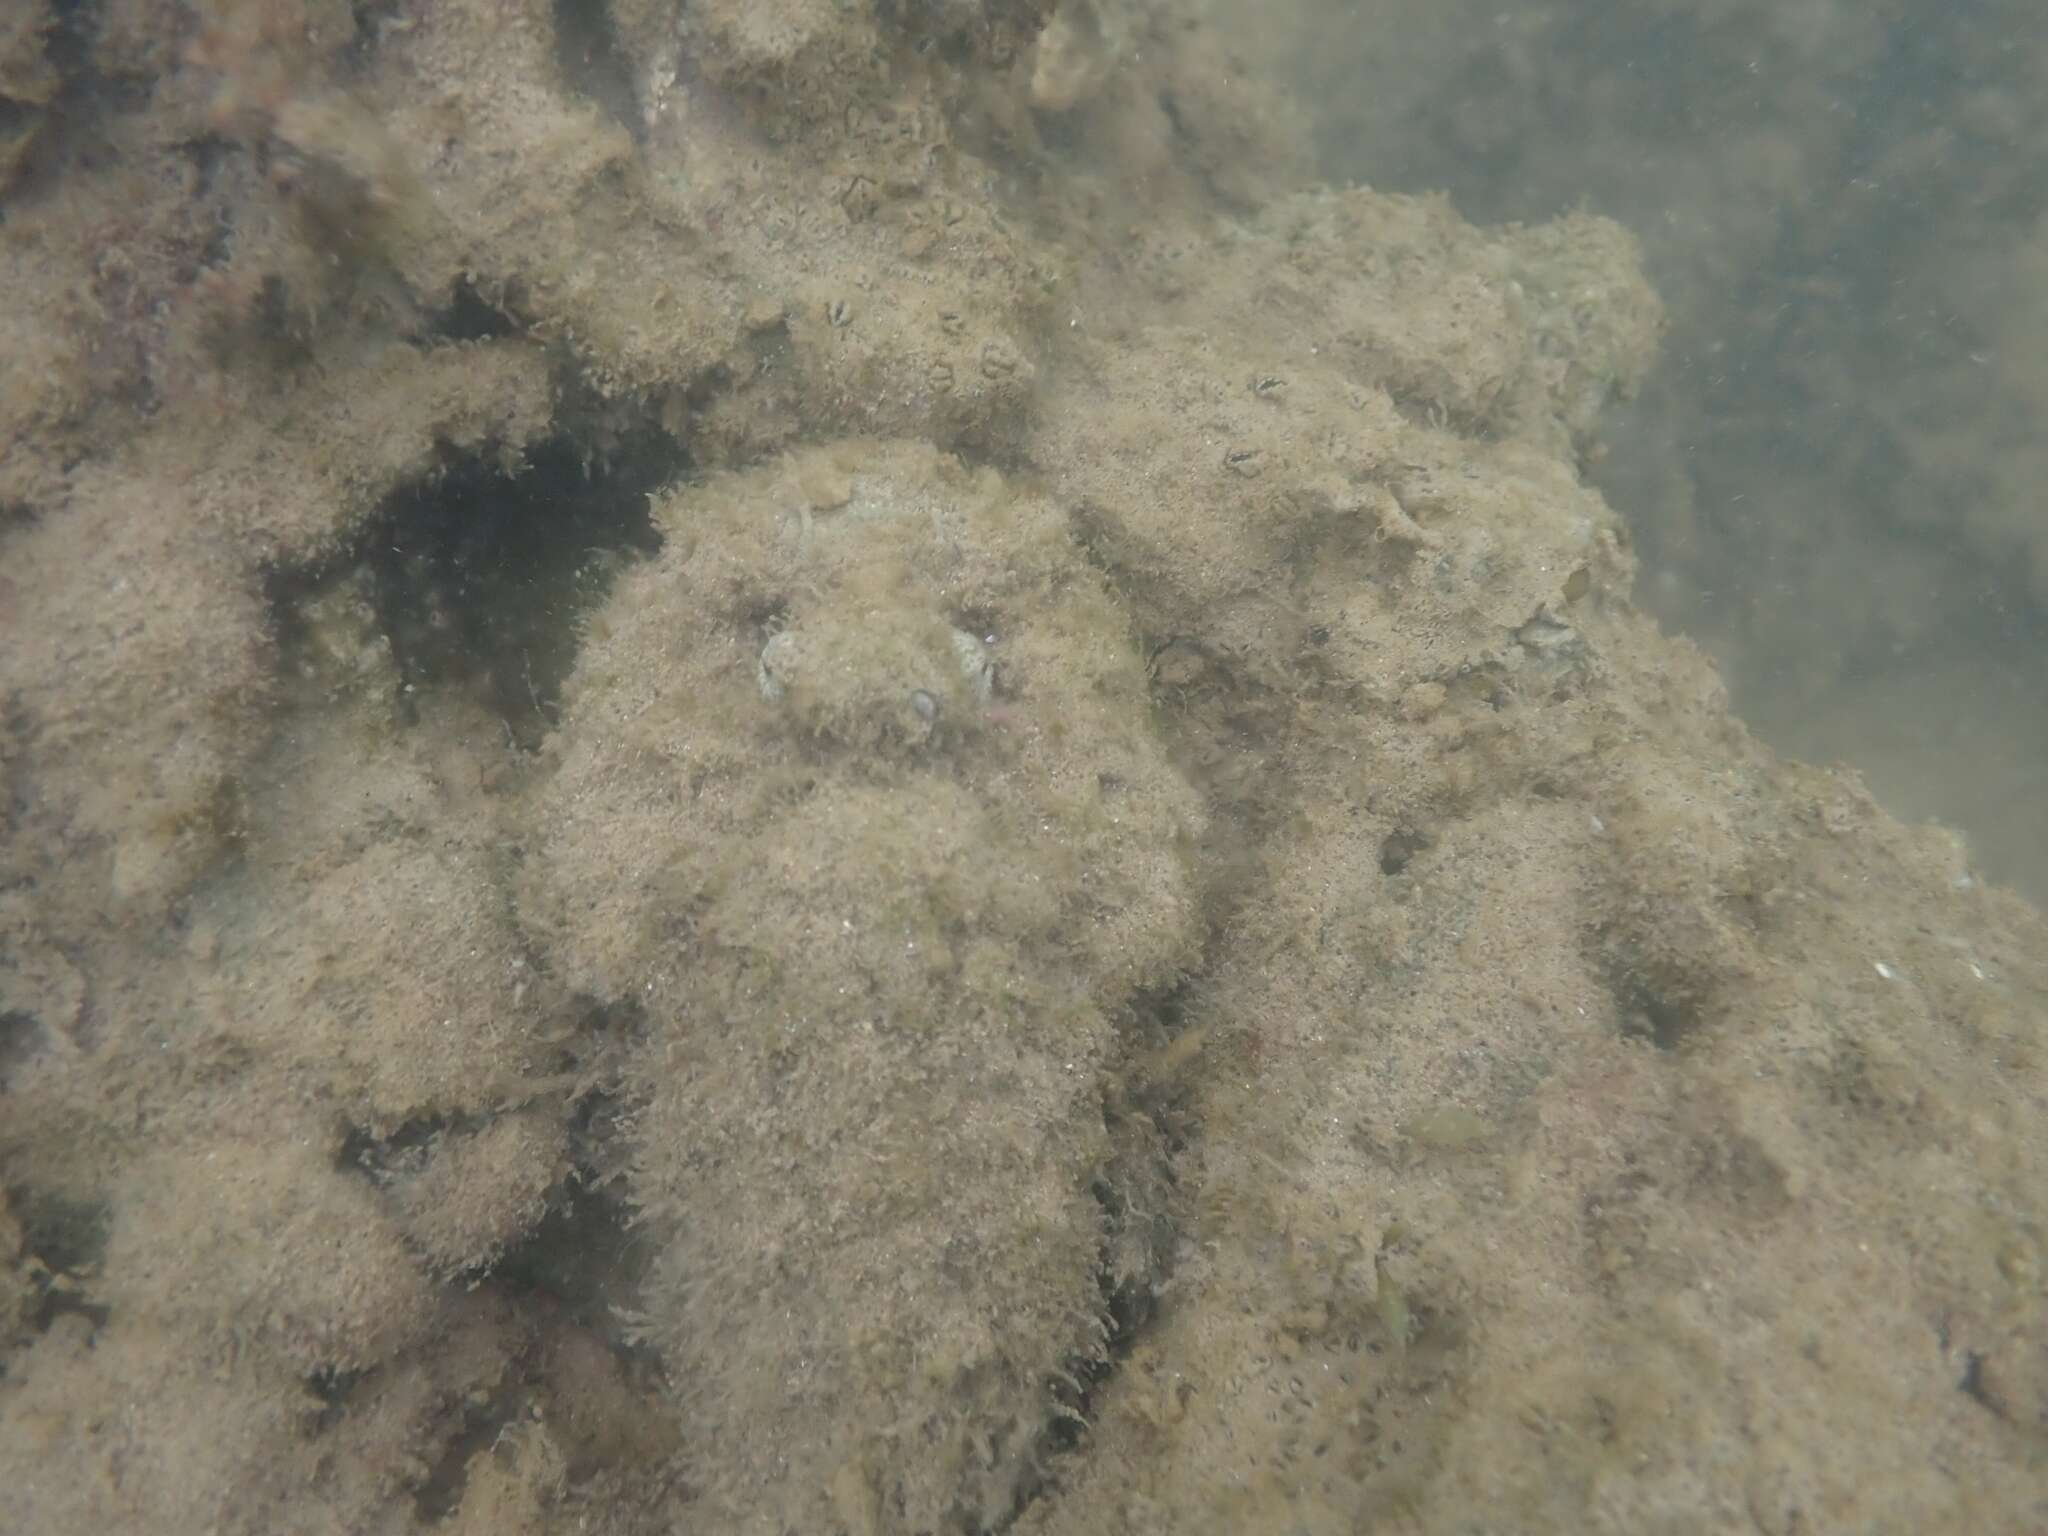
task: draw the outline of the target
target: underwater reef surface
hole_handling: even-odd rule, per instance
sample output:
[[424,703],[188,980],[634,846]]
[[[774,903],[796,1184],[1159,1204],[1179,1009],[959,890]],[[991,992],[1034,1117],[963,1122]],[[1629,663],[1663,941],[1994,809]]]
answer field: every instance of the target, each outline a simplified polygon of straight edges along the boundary
[[1892,820],[1849,772],[1780,760],[1734,719],[1713,666],[1636,607],[1630,530],[1588,481],[1612,407],[1650,377],[1664,315],[1626,230],[1591,214],[1478,228],[1444,200],[1319,185],[1308,124],[1196,8],[1160,0],[511,0],[382,5],[256,0],[185,7],[22,5],[0,39],[0,1090],[0,1482],[24,1531],[938,1532],[1994,1530],[2048,1520],[2041,914],[1977,876],[1958,838]]

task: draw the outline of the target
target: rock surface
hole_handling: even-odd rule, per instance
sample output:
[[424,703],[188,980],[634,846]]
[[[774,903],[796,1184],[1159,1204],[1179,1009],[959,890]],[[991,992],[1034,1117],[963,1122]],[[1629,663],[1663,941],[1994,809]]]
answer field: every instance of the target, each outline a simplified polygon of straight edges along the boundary
[[1311,187],[1300,127],[1192,12],[1163,0],[345,5],[248,0],[185,11],[115,2],[0,36],[0,88],[30,146],[3,163],[7,356],[0,442],[0,1480],[24,1529],[273,1532],[1467,1530],[1509,1509],[1526,1532],[2020,1529],[2043,1521],[2047,929],[1944,834],[1892,822],[1849,774],[1778,761],[1733,720],[1711,666],[1634,607],[1629,531],[1586,480],[1607,408],[1651,368],[1661,316],[1626,232],[1594,216],[1479,230],[1441,201]]

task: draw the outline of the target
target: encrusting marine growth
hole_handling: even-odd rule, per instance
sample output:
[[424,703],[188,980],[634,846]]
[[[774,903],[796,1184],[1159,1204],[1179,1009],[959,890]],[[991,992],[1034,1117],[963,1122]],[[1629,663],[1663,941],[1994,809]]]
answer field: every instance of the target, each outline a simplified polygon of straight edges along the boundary
[[21,1530],[771,1536],[1423,1531],[1625,1532],[2016,1529],[2042,1525],[2045,938],[2039,914],[1976,879],[1954,840],[1892,823],[1847,775],[1778,762],[1733,722],[1711,667],[1636,611],[1628,529],[1585,480],[1606,406],[1648,372],[1661,318],[1628,234],[1590,214],[1482,231],[1440,199],[1313,187],[1304,126],[1228,51],[1202,0],[213,0],[191,6],[23,4],[0,37],[0,1051],[0,1487]]
[[1117,1051],[1114,1018],[1139,990],[1164,986],[1198,954],[1191,857],[1204,829],[1200,799],[1166,760],[1150,726],[1146,673],[1121,610],[1048,500],[919,445],[847,441],[807,451],[801,468],[717,476],[657,503],[664,553],[621,580],[570,682],[534,824],[544,829],[521,911],[572,986],[634,1007],[644,1018],[632,1143],[632,1197],[661,1250],[641,1301],[644,1335],[687,1389],[686,1437],[705,1486],[734,1519],[916,1529],[996,1523],[1042,1455],[1060,1381],[1097,1363],[1107,1326],[1098,1279],[1108,1234],[1091,1185],[1108,1156],[1100,1082]]

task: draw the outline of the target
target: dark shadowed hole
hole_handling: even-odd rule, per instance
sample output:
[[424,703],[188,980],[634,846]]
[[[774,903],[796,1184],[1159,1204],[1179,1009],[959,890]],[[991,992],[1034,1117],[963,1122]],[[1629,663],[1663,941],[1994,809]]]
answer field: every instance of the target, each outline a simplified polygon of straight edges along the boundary
[[649,1254],[623,1200],[603,1189],[574,1185],[522,1241],[506,1251],[494,1269],[494,1285],[504,1293],[536,1297],[621,1349],[626,1344],[619,1314],[636,1303]]
[[112,1309],[91,1299],[80,1287],[77,1277],[89,1277],[97,1271],[108,1239],[108,1218],[104,1205],[18,1188],[9,1190],[9,1205],[20,1221],[26,1251],[40,1261],[40,1274],[32,1266],[37,1292],[31,1323],[37,1331],[47,1330],[59,1317],[73,1315],[85,1317],[95,1331],[105,1324]]
[[363,1380],[368,1372],[329,1366],[317,1369],[305,1378],[306,1389],[321,1405],[313,1423],[313,1433],[330,1431],[346,1414],[347,1400],[357,1384]]
[[534,748],[557,717],[560,686],[575,663],[580,619],[607,595],[614,576],[632,556],[653,554],[660,542],[651,521],[647,493],[683,467],[669,439],[652,431],[631,435],[599,466],[571,441],[556,440],[534,451],[525,470],[515,476],[474,458],[456,463],[437,481],[395,495],[364,548],[374,605],[401,679],[400,718],[412,721],[422,698],[442,689],[466,689],[503,722],[518,745]]
[[43,1030],[34,1015],[20,1010],[0,1011],[0,1089],[6,1088],[14,1071],[33,1056],[43,1043]]
[[1653,987],[1638,977],[1627,981],[1616,989],[1620,1010],[1620,1030],[1625,1037],[1646,1039],[1661,1050],[1677,1050],[1701,1024],[1699,1007],[1678,993]]
[[1963,1394],[1987,1409],[1996,1417],[2003,1419],[2007,1416],[1999,1403],[1993,1398],[1983,1382],[1982,1369],[1985,1357],[1981,1352],[1969,1351],[1965,1357],[1965,1368],[1957,1386]]
[[68,79],[83,72],[91,62],[91,50],[99,34],[104,7],[86,0],[56,0],[49,9],[55,25],[46,32],[44,39],[48,60],[58,73]]
[[346,1135],[335,1159],[340,1170],[366,1176],[374,1183],[382,1184],[395,1175],[417,1170],[440,1137],[451,1132],[475,1128],[483,1122],[472,1116],[460,1123],[448,1116],[430,1115],[409,1120],[388,1136],[380,1137],[364,1127],[352,1127]]
[[107,1212],[103,1204],[17,1188],[10,1191],[10,1204],[21,1222],[26,1249],[57,1274],[80,1274],[96,1269],[110,1235]]
[[456,284],[448,303],[434,314],[429,328],[433,335],[446,340],[461,342],[504,338],[516,334],[521,327],[514,317],[484,299],[471,282],[465,280]]
[[[597,1167],[614,1163],[619,1105],[603,1093],[592,1093],[577,1104],[570,1128],[576,1172],[550,1194],[546,1215],[483,1274],[461,1281],[500,1298],[520,1321],[527,1343],[494,1392],[466,1402],[412,1498],[421,1521],[442,1522],[462,1506],[474,1458],[494,1446],[508,1425],[527,1418],[545,1374],[537,1363],[548,1339],[582,1331],[602,1341],[623,1362],[640,1362],[645,1380],[660,1379],[659,1360],[628,1338],[623,1316],[637,1306],[649,1253],[622,1198],[597,1182]],[[354,1161],[374,1176],[378,1166],[402,1161],[441,1132],[441,1122],[421,1120],[380,1141],[358,1133]]]
[[[625,1204],[607,1192],[573,1183],[533,1231],[500,1259],[484,1286],[510,1303],[539,1337],[575,1326],[599,1337],[621,1359],[640,1358],[657,1368],[649,1374],[658,1378],[658,1362],[623,1338],[620,1312],[637,1298],[645,1251],[629,1227]],[[450,1437],[414,1497],[418,1514],[425,1521],[441,1521],[462,1503],[473,1457],[492,1447],[505,1427],[525,1415],[535,1386],[529,1371],[512,1370],[492,1396],[465,1405],[460,1425]]]
[[[1102,1390],[1125,1362],[1156,1313],[1155,1282],[1163,1276],[1172,1249],[1169,1242],[1158,1255],[1159,1272],[1134,1281],[1119,1277],[1105,1259],[1095,1276],[1108,1329],[1102,1354],[1067,1361],[1066,1379],[1053,1383],[1053,1398],[1062,1410],[1045,1429],[1039,1457],[1048,1460],[1080,1451]],[[1133,1221],[1170,1223],[1166,1215],[1133,1211],[1124,1195],[1107,1179],[1097,1179],[1090,1191],[1104,1213],[1105,1231],[1111,1235]],[[1038,1472],[1021,1480],[1012,1519],[1045,1494],[1051,1484],[1042,1464]]]
[[382,40],[386,25],[402,13],[403,0],[352,0],[351,11],[356,34],[345,55],[354,67],[363,68],[367,66],[376,48]]
[[[1187,1087],[1183,1072],[1174,1066],[1174,1046],[1186,1036],[1195,980],[1186,978],[1174,985],[1145,990],[1132,999],[1120,1027],[1138,1065],[1124,1085],[1105,1099],[1105,1120],[1117,1151],[1090,1187],[1102,1215],[1103,1249],[1095,1280],[1107,1332],[1101,1353],[1067,1361],[1065,1379],[1054,1383],[1053,1394],[1061,1412],[1046,1429],[1041,1455],[1051,1459],[1079,1450],[1103,1387],[1119,1370],[1155,1318],[1160,1283],[1171,1273],[1179,1234],[1173,1157],[1187,1146],[1193,1131],[1182,1106]],[[1049,1484],[1033,1476],[1020,1485],[1017,1512],[1042,1495]]]
[[527,1398],[527,1386],[517,1373],[511,1373],[502,1387],[488,1398],[464,1403],[461,1426],[448,1440],[425,1479],[414,1492],[415,1509],[422,1522],[438,1522],[452,1514],[461,1503],[466,1490],[470,1464],[475,1456],[494,1445],[507,1424],[516,1417]]
[[5,98],[0,98],[0,143],[10,142],[31,127],[42,109]]
[[1384,875],[1392,876],[1403,873],[1415,856],[1431,847],[1431,839],[1422,832],[1410,830],[1393,832],[1382,841],[1379,857],[1379,867]]
[[59,1316],[72,1315],[86,1318],[95,1332],[104,1326],[111,1315],[111,1307],[93,1301],[78,1292],[50,1287],[38,1298],[32,1325],[38,1332],[47,1331]]
[[557,62],[565,82],[573,90],[590,99],[637,138],[643,134],[642,118],[630,69],[618,45],[607,0],[556,0],[554,11]]

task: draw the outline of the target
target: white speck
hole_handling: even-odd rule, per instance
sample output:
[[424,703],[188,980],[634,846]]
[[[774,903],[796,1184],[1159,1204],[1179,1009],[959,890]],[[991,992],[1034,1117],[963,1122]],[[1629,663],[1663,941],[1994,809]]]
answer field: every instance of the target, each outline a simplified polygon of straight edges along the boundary
[[1879,976],[1888,981],[1896,979],[1896,974],[1892,967],[1881,961],[1874,963],[1874,968]]

